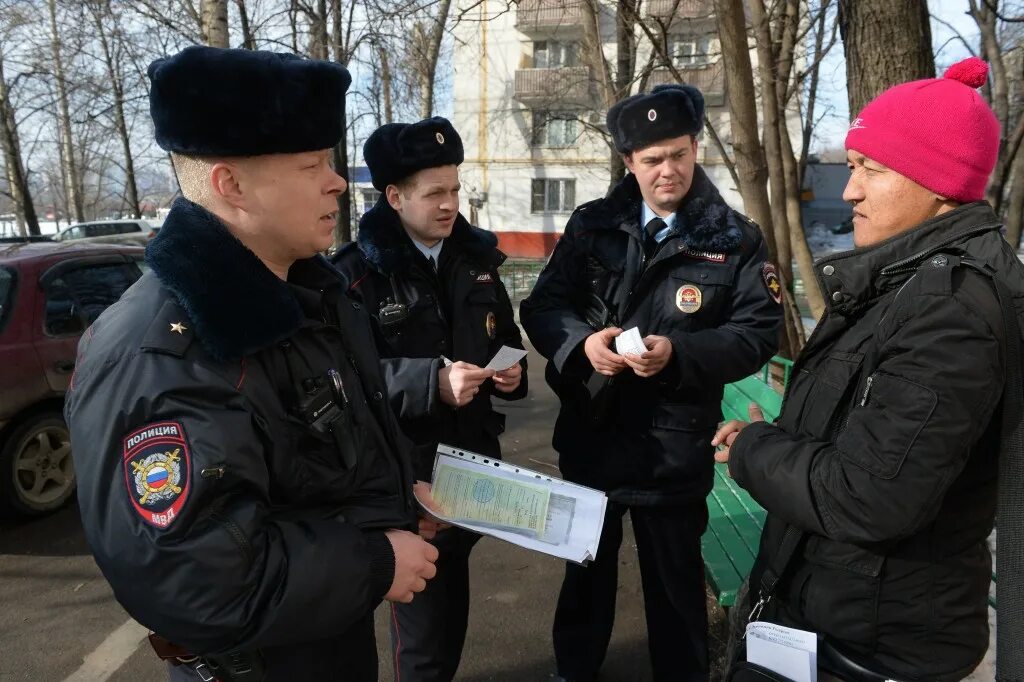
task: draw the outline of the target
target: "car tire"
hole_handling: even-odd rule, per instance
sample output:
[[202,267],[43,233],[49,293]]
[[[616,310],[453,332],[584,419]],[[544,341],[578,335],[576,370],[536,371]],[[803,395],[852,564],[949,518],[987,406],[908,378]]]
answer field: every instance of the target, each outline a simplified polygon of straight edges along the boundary
[[0,450],[0,508],[9,515],[28,517],[45,515],[65,505],[75,493],[76,482],[68,428],[61,414],[56,412],[42,412],[30,416],[12,430]]

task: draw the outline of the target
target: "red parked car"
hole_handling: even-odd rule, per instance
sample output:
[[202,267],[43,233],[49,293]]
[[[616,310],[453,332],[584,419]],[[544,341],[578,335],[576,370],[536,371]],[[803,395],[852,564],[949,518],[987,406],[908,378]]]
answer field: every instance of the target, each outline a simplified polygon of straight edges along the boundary
[[40,239],[0,238],[0,509],[24,516],[41,515],[64,505],[74,495],[75,479],[68,431],[62,415],[64,396],[74,369],[78,341],[84,330],[142,274],[144,248],[93,243],[79,244]]

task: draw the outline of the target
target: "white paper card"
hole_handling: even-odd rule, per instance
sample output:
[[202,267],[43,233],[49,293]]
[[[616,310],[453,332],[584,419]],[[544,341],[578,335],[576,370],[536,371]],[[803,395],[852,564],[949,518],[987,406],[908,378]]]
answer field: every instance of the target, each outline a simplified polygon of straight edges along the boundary
[[615,345],[617,354],[622,355],[629,354],[640,355],[647,350],[637,327],[634,327],[623,332],[615,338]]
[[817,637],[815,633],[787,627],[771,623],[758,621],[748,624],[746,629],[747,655],[748,662],[755,663],[797,682],[817,682]]
[[485,368],[500,372],[510,368],[517,363],[529,353],[525,350],[516,349],[507,346],[503,346],[490,361]]
[[453,365],[453,363],[450,359],[445,356],[442,355],[440,359],[441,359],[445,367],[449,367]]

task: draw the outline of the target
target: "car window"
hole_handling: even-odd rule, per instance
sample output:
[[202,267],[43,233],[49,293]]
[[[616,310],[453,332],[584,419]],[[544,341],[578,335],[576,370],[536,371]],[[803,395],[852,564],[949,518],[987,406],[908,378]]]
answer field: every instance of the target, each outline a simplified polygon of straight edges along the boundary
[[0,267],[0,331],[4,327],[6,320],[13,306],[15,287],[15,276],[13,271],[7,268]]
[[141,230],[140,226],[136,223],[121,223],[116,225],[118,229],[118,233],[122,234],[126,234],[140,232]]
[[80,238],[84,235],[82,229],[79,225],[74,227],[70,228],[61,233],[61,240],[67,240]]
[[128,264],[109,264],[84,267],[69,271],[49,283],[46,289],[45,320],[45,332],[51,335],[63,335],[81,333],[110,305],[117,301],[127,288],[138,279],[139,274],[137,269]]

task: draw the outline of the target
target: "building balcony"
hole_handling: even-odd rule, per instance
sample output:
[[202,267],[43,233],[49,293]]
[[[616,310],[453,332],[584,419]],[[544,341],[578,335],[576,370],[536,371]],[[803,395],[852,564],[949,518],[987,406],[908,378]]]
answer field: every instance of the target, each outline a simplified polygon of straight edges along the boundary
[[516,28],[523,33],[532,34],[548,34],[560,32],[560,29],[573,31],[581,29],[581,0],[519,0],[516,12]]
[[514,96],[516,100],[529,107],[540,106],[551,106],[560,107],[584,105],[589,102],[590,84],[591,78],[589,68],[585,66],[517,69],[515,73]]
[[666,68],[660,68],[652,71],[647,82],[647,91],[658,85],[681,82],[697,87],[703,94],[707,106],[723,106],[725,102],[725,93],[726,85],[723,64],[719,61],[711,64],[696,66],[685,66],[677,67],[681,80],[676,79],[672,71]]
[[697,20],[714,18],[714,8],[712,0],[650,0],[647,4],[647,16],[652,19],[668,20],[670,21],[678,19]]

